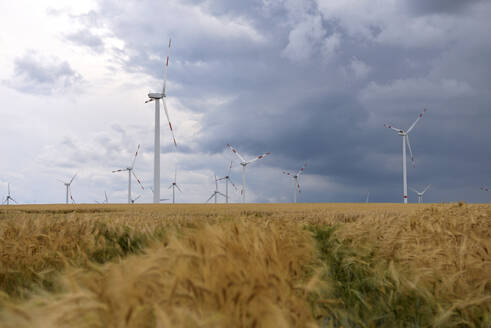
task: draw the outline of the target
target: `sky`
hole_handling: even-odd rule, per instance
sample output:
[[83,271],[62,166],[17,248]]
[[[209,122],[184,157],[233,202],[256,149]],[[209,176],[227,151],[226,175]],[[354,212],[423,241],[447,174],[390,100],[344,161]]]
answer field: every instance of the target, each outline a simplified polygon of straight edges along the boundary
[[[141,195],[138,202],[152,202],[154,105],[145,103],[148,93],[161,91],[168,40],[172,38],[167,87],[167,102],[178,145],[175,153],[165,116],[161,112],[161,198],[171,198],[170,186],[177,166],[177,203],[204,203],[214,190],[214,175],[225,177],[230,161],[234,159],[231,178],[240,189],[241,167],[226,145],[231,143],[247,160],[269,151],[271,155],[247,167],[247,202],[292,202],[294,181],[282,171],[296,172],[307,162],[298,202],[364,202],[369,192],[369,202],[402,202],[402,138],[383,124],[407,129],[424,109],[428,109],[409,136],[416,163],[414,168],[408,160],[408,186],[421,191],[430,183],[424,202],[490,202],[491,194],[479,188],[491,186],[491,60],[491,2],[484,0],[251,0],[247,1],[203,0],[131,1],[99,0],[68,2],[59,0],[33,1],[0,1],[0,154],[0,194],[4,199],[10,182],[12,197],[20,203],[64,203],[65,195],[64,182],[77,173],[71,189],[76,203],[102,202],[106,191],[111,202],[127,202],[127,174],[110,172],[130,165],[139,143],[141,147],[134,169],[146,189],[142,190],[133,180],[133,197]],[[240,202],[240,192],[231,189],[231,201]],[[417,202],[417,195],[409,189],[409,202]]]

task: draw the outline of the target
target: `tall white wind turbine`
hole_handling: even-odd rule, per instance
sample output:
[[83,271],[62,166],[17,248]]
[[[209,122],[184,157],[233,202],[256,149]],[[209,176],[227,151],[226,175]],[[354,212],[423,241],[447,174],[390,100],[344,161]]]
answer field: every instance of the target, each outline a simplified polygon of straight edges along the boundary
[[69,197],[72,201],[72,203],[76,203],[75,202],[72,196],[71,191],[71,185],[77,175],[76,173],[71,179],[70,181],[66,182],[63,181],[58,179],[58,181],[59,181],[65,185],[66,189],[66,204],[70,203],[69,202]]
[[298,180],[300,176],[304,171],[307,165],[307,163],[305,163],[303,167],[295,174],[285,171],[281,172],[284,174],[289,176],[293,178],[294,185],[293,192],[293,197],[294,203],[296,203],[297,193],[301,193],[301,190],[300,185]]
[[140,180],[136,175],[134,171],[134,167],[136,159],[137,158],[140,147],[140,145],[139,144],[133,160],[131,166],[128,167],[123,169],[113,170],[112,173],[126,171],[128,171],[128,204],[132,203],[131,192],[131,175],[133,175],[138,183],[142,189],[143,190],[145,189],[144,188]]
[[177,145],[175,138],[172,125],[169,116],[165,98],[166,98],[166,83],[170,52],[171,44],[171,39],[169,39],[168,48],[168,53],[164,73],[164,78],[162,92],[160,93],[148,93],[149,100],[144,103],[146,103],[154,101],[155,105],[155,124],[154,147],[154,172],[153,191],[154,189],[153,198],[153,203],[160,203],[160,100],[162,100],[164,111],[168,121],[175,148]]
[[[175,204],[175,188],[177,188],[181,193],[182,191],[179,186],[178,186],[176,181],[177,179],[177,169],[175,169],[175,173],[174,180],[171,184],[168,189],[172,188],[172,203]],[[160,203],[160,198],[159,201]]]
[[403,168],[403,200],[406,205],[407,203],[407,185],[406,152],[406,142],[408,148],[410,152],[411,157],[410,158],[414,167],[414,159],[410,144],[409,138],[409,134],[423,115],[427,110],[426,107],[423,112],[419,114],[417,118],[407,131],[401,130],[403,129],[396,128],[390,125],[384,124],[385,127],[396,131],[399,136],[402,136],[402,140]]
[[222,193],[218,190],[218,180],[215,173],[214,177],[215,183],[215,189],[211,196],[210,196],[206,202],[207,204],[214,196],[214,203],[217,204],[217,196],[220,195],[226,198],[228,197]]
[[[228,188],[228,183],[229,181],[236,190],[238,189],[231,179],[230,174],[231,176],[231,172],[233,161],[232,159],[228,168],[228,172],[226,176],[222,178],[219,178],[217,181],[225,180],[226,184],[226,194],[225,192],[226,201],[227,205],[229,203]],[[218,191],[218,188],[217,189]]]
[[7,196],[6,196],[4,201],[1,203],[4,204],[9,205],[10,203],[10,201],[12,201],[16,203],[18,202],[16,201],[11,196],[10,184],[8,182],[8,192]]
[[231,145],[227,144],[227,148],[228,146],[232,152],[238,157],[240,161],[240,165],[242,165],[242,195],[243,203],[245,203],[246,195],[246,182],[245,178],[246,168],[247,165],[252,163],[269,155],[270,155],[270,151],[257,157],[251,160],[247,161],[239,154],[237,150],[232,147]]
[[429,185],[421,192],[418,191],[413,188],[410,187],[411,190],[415,192],[418,196],[418,203],[423,203],[423,199],[422,198],[425,192],[429,189],[431,185]]

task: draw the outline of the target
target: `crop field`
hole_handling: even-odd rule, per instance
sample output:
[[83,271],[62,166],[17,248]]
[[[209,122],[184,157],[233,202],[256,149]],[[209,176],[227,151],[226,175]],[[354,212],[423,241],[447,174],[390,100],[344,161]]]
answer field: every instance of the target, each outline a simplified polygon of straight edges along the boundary
[[491,327],[491,205],[447,204],[284,204],[214,205],[84,205],[0,206],[0,327],[337,327]]

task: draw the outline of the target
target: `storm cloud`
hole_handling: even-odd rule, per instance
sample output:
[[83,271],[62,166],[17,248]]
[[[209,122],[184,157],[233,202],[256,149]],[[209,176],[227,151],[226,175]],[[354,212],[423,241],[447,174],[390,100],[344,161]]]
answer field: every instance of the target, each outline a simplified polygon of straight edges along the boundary
[[[431,183],[433,188],[424,196],[426,201],[488,201],[478,187],[491,184],[491,156],[488,145],[491,138],[491,91],[491,40],[486,36],[491,27],[491,3],[483,1],[302,0],[250,1],[246,2],[190,0],[160,2],[100,0],[96,9],[72,17],[82,21],[83,28],[65,36],[73,45],[93,49],[95,55],[106,54],[104,34],[119,42],[117,66],[126,73],[146,77],[148,84],[137,87],[158,91],[161,86],[168,39],[172,38],[167,90],[171,118],[178,117],[182,125],[175,124],[179,147],[176,155],[181,178],[193,188],[205,180],[200,174],[223,171],[233,155],[224,147],[229,142],[248,158],[270,151],[272,155],[255,163],[247,175],[252,200],[263,202],[291,200],[290,182],[280,171],[296,171],[307,161],[300,200],[307,202],[336,201],[363,201],[368,191],[372,202],[401,202],[402,177],[401,138],[391,130],[384,128],[384,122],[402,128],[408,128],[424,108],[428,110],[411,134],[411,145],[415,154],[416,167],[408,170],[409,186],[419,189]],[[15,60],[15,75],[23,78],[16,88],[21,91],[34,89],[36,93],[48,94],[57,88],[75,85],[82,78],[66,61],[39,60],[33,52]],[[117,142],[129,144],[139,136],[141,140],[152,140],[148,127],[133,126],[127,130],[133,136],[126,140],[105,136],[117,152],[110,156],[119,159],[126,150],[116,147]],[[76,151],[69,158],[90,165],[110,153],[91,156],[85,151]],[[162,147],[163,156],[171,161],[173,154],[166,134]],[[141,162],[144,177],[151,180],[151,157]],[[105,150],[104,141],[94,137],[91,142]],[[150,143],[143,148],[147,156],[153,151]],[[196,192],[193,197],[206,199],[206,195]],[[80,139],[73,147],[83,149]],[[234,174],[239,175],[238,167],[234,167]],[[58,144],[66,148],[66,140]]]

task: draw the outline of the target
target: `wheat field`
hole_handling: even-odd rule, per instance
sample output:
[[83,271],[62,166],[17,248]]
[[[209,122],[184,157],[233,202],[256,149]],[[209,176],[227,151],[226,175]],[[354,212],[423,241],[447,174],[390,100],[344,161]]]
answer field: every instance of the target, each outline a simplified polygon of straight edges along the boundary
[[491,205],[419,204],[260,204],[238,205],[85,205],[0,206],[0,327],[334,327],[491,327]]

